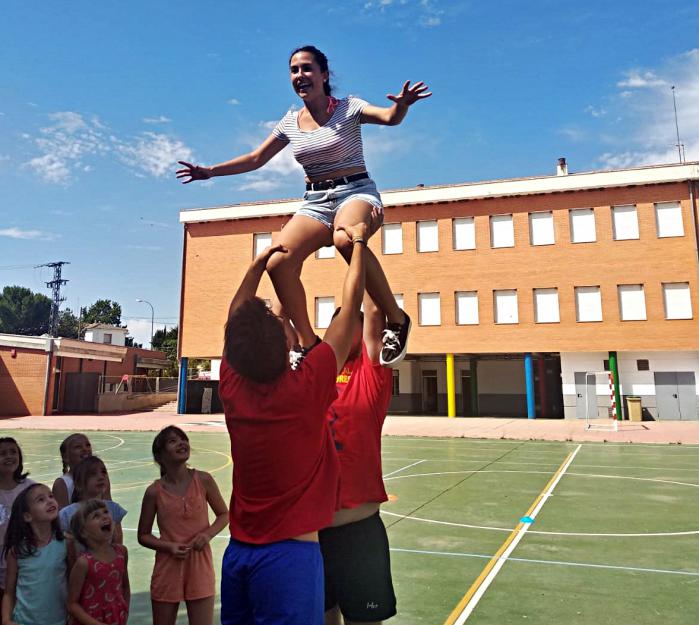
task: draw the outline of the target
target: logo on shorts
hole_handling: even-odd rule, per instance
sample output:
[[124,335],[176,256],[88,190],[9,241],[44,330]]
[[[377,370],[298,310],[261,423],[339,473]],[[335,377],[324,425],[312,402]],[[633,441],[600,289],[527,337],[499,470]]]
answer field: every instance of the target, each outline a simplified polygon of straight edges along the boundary
[[375,609],[379,607],[380,606],[376,603],[371,602],[367,602],[366,607],[368,609]]

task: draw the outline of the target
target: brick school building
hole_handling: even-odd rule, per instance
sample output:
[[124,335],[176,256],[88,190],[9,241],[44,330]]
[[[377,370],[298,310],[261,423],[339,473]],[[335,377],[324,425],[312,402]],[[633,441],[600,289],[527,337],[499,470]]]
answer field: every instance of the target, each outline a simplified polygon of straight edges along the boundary
[[[567,418],[606,417],[613,402],[623,410],[626,396],[640,396],[646,419],[698,419],[699,339],[699,254],[697,239],[699,162],[569,174],[562,158],[555,175],[384,191],[385,223],[369,244],[381,262],[398,301],[414,320],[407,359],[394,371],[392,413]],[[181,358],[211,358],[214,385],[229,302],[250,261],[300,206],[300,200],[281,200],[182,211],[179,216],[184,228],[179,350]],[[333,248],[324,248],[305,262],[302,275],[311,321],[321,336],[339,299],[346,265]],[[264,277],[259,295],[271,298],[271,281]],[[613,372],[617,389],[610,392],[608,372]]]

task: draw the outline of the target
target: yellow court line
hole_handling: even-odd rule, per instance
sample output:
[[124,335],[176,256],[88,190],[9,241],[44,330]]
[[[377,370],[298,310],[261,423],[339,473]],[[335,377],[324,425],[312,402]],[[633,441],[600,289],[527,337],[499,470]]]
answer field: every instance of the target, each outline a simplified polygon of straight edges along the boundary
[[[500,559],[503,554],[524,527],[524,523],[520,521],[508,536],[502,545],[486,565],[483,570],[447,618],[443,625],[454,625],[470,601],[481,586],[488,575]],[[558,468],[546,485],[534,501],[524,516],[530,516],[544,497],[551,486],[557,479],[577,450],[572,450]]]

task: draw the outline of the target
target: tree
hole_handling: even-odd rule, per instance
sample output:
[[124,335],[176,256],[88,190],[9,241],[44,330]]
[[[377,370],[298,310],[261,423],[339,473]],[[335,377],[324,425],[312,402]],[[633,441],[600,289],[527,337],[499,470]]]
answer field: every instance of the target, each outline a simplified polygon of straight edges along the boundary
[[71,309],[68,308],[59,312],[57,327],[57,336],[67,338],[72,338],[76,339],[81,338],[79,335],[79,321]]
[[143,348],[143,344],[141,343],[136,343],[134,339],[134,337],[129,336],[125,336],[125,347]]
[[116,326],[121,326],[121,307],[117,302],[106,299],[100,299],[87,308],[81,308],[81,315],[83,324],[101,323]]
[[0,333],[31,335],[41,335],[47,333],[49,329],[49,320],[52,303],[51,299],[42,294],[34,293],[29,288],[18,286],[5,286],[0,297]]
[[169,329],[159,329],[154,333],[152,341],[152,349],[165,352],[170,363],[168,370],[168,375],[177,375],[178,365],[177,353],[178,339],[178,327],[176,326]]

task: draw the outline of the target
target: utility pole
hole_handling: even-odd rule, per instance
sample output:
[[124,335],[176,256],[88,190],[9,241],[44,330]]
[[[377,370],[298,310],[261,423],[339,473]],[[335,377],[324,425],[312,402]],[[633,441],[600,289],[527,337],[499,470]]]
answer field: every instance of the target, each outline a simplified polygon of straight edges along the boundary
[[66,284],[69,280],[61,279],[62,265],[70,264],[67,260],[43,264],[35,267],[48,267],[54,270],[53,280],[46,282],[46,286],[52,290],[52,303],[49,322],[49,333],[52,337],[56,336],[59,308],[61,303],[65,301],[65,297],[61,297],[60,292],[62,285]]

